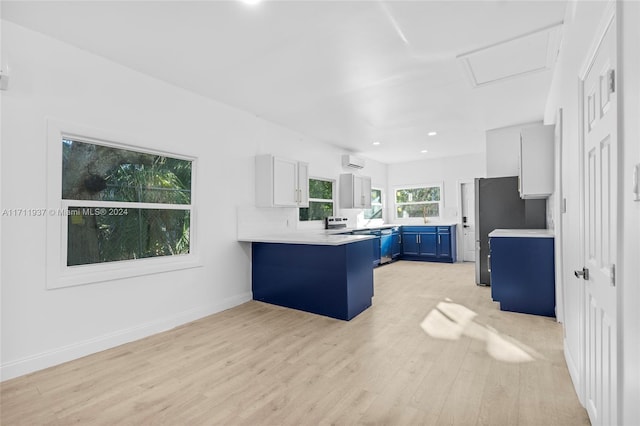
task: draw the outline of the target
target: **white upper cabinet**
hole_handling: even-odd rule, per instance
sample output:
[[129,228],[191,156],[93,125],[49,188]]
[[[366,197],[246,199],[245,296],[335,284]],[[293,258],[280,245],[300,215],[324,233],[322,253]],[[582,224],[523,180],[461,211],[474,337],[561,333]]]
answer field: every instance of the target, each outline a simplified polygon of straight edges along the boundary
[[255,173],[256,206],[261,207],[308,207],[308,164],[278,157],[269,154],[256,156],[255,166],[256,165]]
[[340,208],[371,208],[371,178],[366,176],[361,176],[349,173],[340,175],[340,185],[339,189],[340,195]]
[[524,199],[547,198],[554,192],[554,126],[541,125],[521,129],[520,144],[519,185],[520,197]]

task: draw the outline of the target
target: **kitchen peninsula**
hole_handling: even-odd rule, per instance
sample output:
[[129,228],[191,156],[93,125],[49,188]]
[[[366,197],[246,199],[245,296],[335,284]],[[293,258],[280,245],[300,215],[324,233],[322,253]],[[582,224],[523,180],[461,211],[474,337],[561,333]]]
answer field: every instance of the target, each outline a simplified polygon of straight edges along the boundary
[[350,320],[371,306],[373,294],[373,271],[370,235],[339,235],[323,233],[301,232],[243,238],[238,241],[252,242],[252,283],[253,299],[260,301],[344,320]]

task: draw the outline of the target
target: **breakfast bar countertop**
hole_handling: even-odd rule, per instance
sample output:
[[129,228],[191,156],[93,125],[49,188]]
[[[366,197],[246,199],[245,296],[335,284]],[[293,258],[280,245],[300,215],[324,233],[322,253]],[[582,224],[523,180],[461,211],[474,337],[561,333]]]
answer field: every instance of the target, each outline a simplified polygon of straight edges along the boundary
[[375,238],[374,236],[368,235],[355,235],[329,234],[322,232],[293,232],[289,233],[285,233],[261,235],[251,236],[239,238],[238,241],[244,242],[261,243],[299,244],[308,245],[320,245],[337,246]]

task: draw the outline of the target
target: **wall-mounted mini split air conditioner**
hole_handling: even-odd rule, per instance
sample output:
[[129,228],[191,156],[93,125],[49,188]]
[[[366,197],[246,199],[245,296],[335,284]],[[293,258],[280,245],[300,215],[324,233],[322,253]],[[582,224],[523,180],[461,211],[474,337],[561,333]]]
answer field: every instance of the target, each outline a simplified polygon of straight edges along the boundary
[[364,168],[365,164],[365,160],[361,158],[352,155],[346,154],[342,156],[342,166],[356,169],[360,169]]

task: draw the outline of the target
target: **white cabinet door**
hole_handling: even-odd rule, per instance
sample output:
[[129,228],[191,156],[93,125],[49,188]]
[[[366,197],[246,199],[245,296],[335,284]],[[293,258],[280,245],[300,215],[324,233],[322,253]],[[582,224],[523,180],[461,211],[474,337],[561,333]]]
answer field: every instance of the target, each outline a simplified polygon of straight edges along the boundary
[[362,192],[361,201],[361,208],[371,208],[371,178],[367,176],[361,176],[360,178],[361,194]]
[[526,199],[545,198],[549,196],[554,192],[554,126],[541,125],[522,129],[520,144],[520,161],[519,188],[521,198]]
[[308,164],[277,157],[269,154],[256,156],[255,166],[255,192],[256,206],[261,207],[308,207]]
[[364,197],[363,188],[362,177],[354,175],[352,180],[353,188],[353,195],[352,206],[355,208],[361,208],[364,203]]
[[286,207],[289,206],[297,206],[299,196],[298,179],[298,163],[294,161],[275,157],[273,160],[273,202],[274,206]]
[[366,176],[361,176],[348,173],[340,175],[340,208],[371,208],[371,178]]
[[300,207],[309,207],[309,183],[308,164],[299,161],[297,169],[298,174],[297,178],[298,196],[297,205]]

